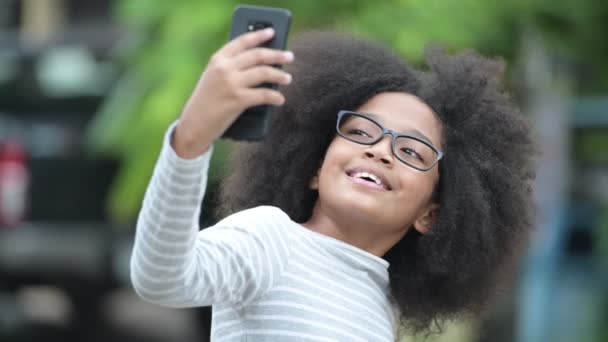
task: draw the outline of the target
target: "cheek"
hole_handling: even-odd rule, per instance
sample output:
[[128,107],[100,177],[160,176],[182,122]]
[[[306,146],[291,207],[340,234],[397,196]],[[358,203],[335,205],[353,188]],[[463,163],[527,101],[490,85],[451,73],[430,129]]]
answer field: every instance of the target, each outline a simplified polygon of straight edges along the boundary
[[341,146],[340,141],[334,140],[330,145],[327,150],[323,162],[319,171],[319,176],[326,175],[342,170],[345,166],[350,157],[352,160],[352,152]]
[[406,170],[400,180],[400,197],[404,200],[413,203],[419,203],[422,205],[426,204],[431,199],[436,183],[436,175],[430,172],[421,174],[421,173],[415,170]]

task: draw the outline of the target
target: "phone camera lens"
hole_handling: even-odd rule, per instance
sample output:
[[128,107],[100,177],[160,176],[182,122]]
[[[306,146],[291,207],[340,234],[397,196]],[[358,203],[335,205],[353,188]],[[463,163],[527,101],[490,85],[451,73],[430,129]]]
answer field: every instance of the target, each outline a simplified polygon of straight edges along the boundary
[[251,31],[255,31],[264,29],[268,27],[272,27],[273,26],[269,23],[265,22],[250,22],[247,27],[247,30],[251,32]]

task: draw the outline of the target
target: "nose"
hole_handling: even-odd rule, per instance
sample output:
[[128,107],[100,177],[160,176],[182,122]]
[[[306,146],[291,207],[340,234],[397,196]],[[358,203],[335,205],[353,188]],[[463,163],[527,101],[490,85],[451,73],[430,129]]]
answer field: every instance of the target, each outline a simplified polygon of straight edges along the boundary
[[392,151],[392,140],[390,135],[385,135],[384,137],[374,144],[367,147],[364,152],[366,157],[379,161],[386,165],[392,165],[394,162],[394,157]]

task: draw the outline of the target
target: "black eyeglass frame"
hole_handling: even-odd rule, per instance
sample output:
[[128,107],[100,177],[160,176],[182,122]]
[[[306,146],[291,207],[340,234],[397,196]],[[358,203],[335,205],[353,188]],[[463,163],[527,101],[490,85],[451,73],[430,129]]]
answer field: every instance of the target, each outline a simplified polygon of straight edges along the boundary
[[[391,151],[396,158],[403,163],[411,167],[420,171],[427,171],[431,169],[444,157],[444,153],[425,140],[415,136],[399,133],[386,128],[376,120],[363,113],[355,112],[354,111],[340,110],[337,115],[336,130],[337,134],[346,139],[355,143],[365,145],[373,145],[380,141],[384,136],[388,134],[392,136],[391,147]],[[416,140],[428,146],[438,155],[436,159],[428,168],[421,168],[405,161],[398,156],[395,152],[396,140],[400,137],[404,137]],[[375,140],[366,143],[364,142],[356,141],[346,136],[340,132],[340,124],[344,115],[352,115],[361,117],[372,122],[382,129],[382,133]]]

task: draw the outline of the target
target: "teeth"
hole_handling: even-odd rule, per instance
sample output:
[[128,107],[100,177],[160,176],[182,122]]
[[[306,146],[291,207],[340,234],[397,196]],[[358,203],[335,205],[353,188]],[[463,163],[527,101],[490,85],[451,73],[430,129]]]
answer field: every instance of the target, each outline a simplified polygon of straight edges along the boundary
[[354,175],[354,176],[358,178],[367,178],[371,179],[378,185],[382,185],[382,183],[378,177],[376,175],[365,172],[359,172]]

